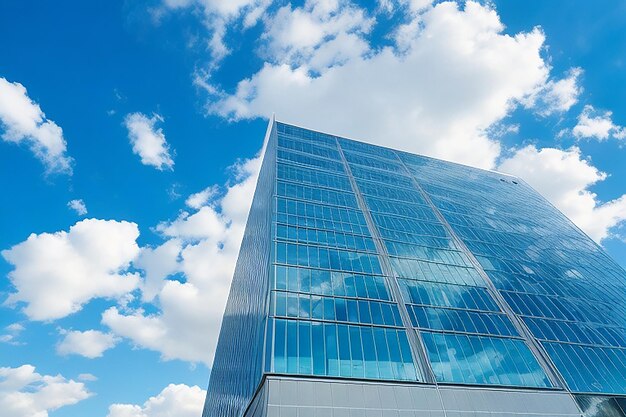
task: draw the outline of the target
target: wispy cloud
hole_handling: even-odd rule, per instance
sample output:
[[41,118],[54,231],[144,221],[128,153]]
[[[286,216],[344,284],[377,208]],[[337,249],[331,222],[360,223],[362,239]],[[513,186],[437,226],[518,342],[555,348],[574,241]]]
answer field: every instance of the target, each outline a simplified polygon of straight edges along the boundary
[[78,215],[82,216],[87,214],[88,212],[87,208],[83,200],[81,199],[76,199],[69,201],[67,205],[70,209],[74,210]]
[[39,105],[28,96],[26,88],[20,83],[12,82],[0,77],[0,126],[5,129],[0,137],[5,141],[20,144],[26,144],[35,155],[45,165],[47,173],[55,173],[72,174],[72,159],[67,154],[67,148],[61,127],[51,120],[47,119]]
[[126,116],[124,123],[128,131],[128,136],[134,153],[140,156],[142,164],[152,166],[160,170],[173,170],[174,162],[170,153],[170,149],[162,129],[156,126],[158,123],[162,123],[164,119],[158,114],[149,117],[141,113],[131,113]]
[[578,123],[572,130],[572,134],[579,139],[594,139],[602,141],[611,138],[622,139],[626,138],[626,128],[615,124],[612,120],[612,112],[608,111],[597,111],[592,105],[586,105],[583,109],[578,118]]

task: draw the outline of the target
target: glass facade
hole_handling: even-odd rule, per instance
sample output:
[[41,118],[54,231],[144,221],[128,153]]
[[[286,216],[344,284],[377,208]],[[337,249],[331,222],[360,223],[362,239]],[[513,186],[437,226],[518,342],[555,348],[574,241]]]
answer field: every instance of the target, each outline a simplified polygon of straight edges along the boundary
[[543,198],[522,181],[511,177],[402,153],[401,158],[456,234],[461,239],[517,318],[521,320],[535,341],[564,380],[566,388],[574,392],[614,394],[626,394],[626,273],[597,245]]
[[[493,386],[569,391],[582,394],[626,394],[626,274],[605,252],[523,181],[511,176],[414,155],[274,122],[268,137],[262,170],[233,282],[207,396],[205,416],[241,416],[264,374],[441,384]],[[230,369],[229,358],[247,355],[256,359],[236,365],[248,371]],[[227,388],[222,380],[225,375],[236,380]],[[245,246],[248,235],[257,238],[254,246]],[[259,304],[251,314],[249,306],[244,305],[251,302]],[[226,321],[234,315],[240,322]]]
[[381,260],[337,141],[334,137],[278,124],[276,170],[277,174],[273,224],[274,264],[267,336],[266,371],[272,373],[410,381],[418,380],[406,329],[382,268]]

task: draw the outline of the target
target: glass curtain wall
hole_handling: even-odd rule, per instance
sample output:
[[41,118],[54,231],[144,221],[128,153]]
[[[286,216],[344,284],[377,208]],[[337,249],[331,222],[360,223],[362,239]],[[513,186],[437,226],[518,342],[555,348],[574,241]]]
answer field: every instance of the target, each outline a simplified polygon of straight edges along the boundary
[[626,273],[596,244],[542,197],[522,181],[512,177],[404,153],[400,156],[454,230],[476,257],[496,288],[541,344],[566,382],[572,392],[626,394]]
[[273,373],[393,380],[416,381],[417,375],[409,344],[396,302],[391,295],[375,245],[345,169],[335,137],[301,129],[279,123],[276,167],[277,177],[273,224],[274,264],[272,269],[269,319],[267,329],[266,370]]
[[503,313],[487,289],[483,278],[474,267],[465,253],[455,243],[447,229],[441,222],[394,151],[342,139],[341,144],[347,160],[382,240],[391,265],[393,277],[397,280],[413,328],[418,329],[436,380],[442,382],[537,387],[550,387],[551,383],[507,316]]
[[[425,200],[415,182],[394,151],[278,123],[277,177],[274,213],[274,265],[272,275],[265,369],[272,373],[415,381],[423,379],[417,371],[409,340],[414,331],[417,352],[424,352],[429,362],[427,371],[439,382],[538,387],[551,387],[551,383],[523,339],[488,291],[482,277]],[[380,239],[382,252],[377,251],[376,239]]]

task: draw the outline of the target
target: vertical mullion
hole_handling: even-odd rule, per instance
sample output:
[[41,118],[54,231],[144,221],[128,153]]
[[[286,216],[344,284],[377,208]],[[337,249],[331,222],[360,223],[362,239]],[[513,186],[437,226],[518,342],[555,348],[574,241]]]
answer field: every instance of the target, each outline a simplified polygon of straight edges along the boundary
[[509,318],[518,332],[525,341],[546,374],[554,386],[558,388],[564,388],[567,386],[564,379],[555,366],[548,355],[537,340],[533,337],[529,329],[517,315],[497,289],[474,255],[463,241],[456,233],[450,224],[433,202],[430,197],[424,190],[398,153],[394,152],[399,162],[412,181],[416,189],[417,189],[443,226],[448,232],[459,249],[467,256],[475,270],[480,274],[486,285],[486,289],[498,306]]
[[391,265],[388,252],[380,235],[354,177],[339,141],[337,140],[337,147],[347,175],[357,200],[358,205],[364,216],[369,230],[376,247],[383,275],[385,275],[393,299],[397,303],[404,328],[406,332],[414,359],[419,380],[430,383],[437,383],[425,352],[425,347],[418,330],[413,329],[408,311],[401,295],[401,291],[394,274]]

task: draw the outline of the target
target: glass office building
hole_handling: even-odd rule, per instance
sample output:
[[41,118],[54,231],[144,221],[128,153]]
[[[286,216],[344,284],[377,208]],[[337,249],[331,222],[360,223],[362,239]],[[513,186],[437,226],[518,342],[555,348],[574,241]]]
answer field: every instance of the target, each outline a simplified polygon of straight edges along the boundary
[[477,417],[490,416],[625,416],[626,404],[626,272],[586,235],[521,179],[502,173],[486,171],[312,131],[271,120],[266,137],[264,158],[224,317],[205,405],[204,417],[277,416]]

